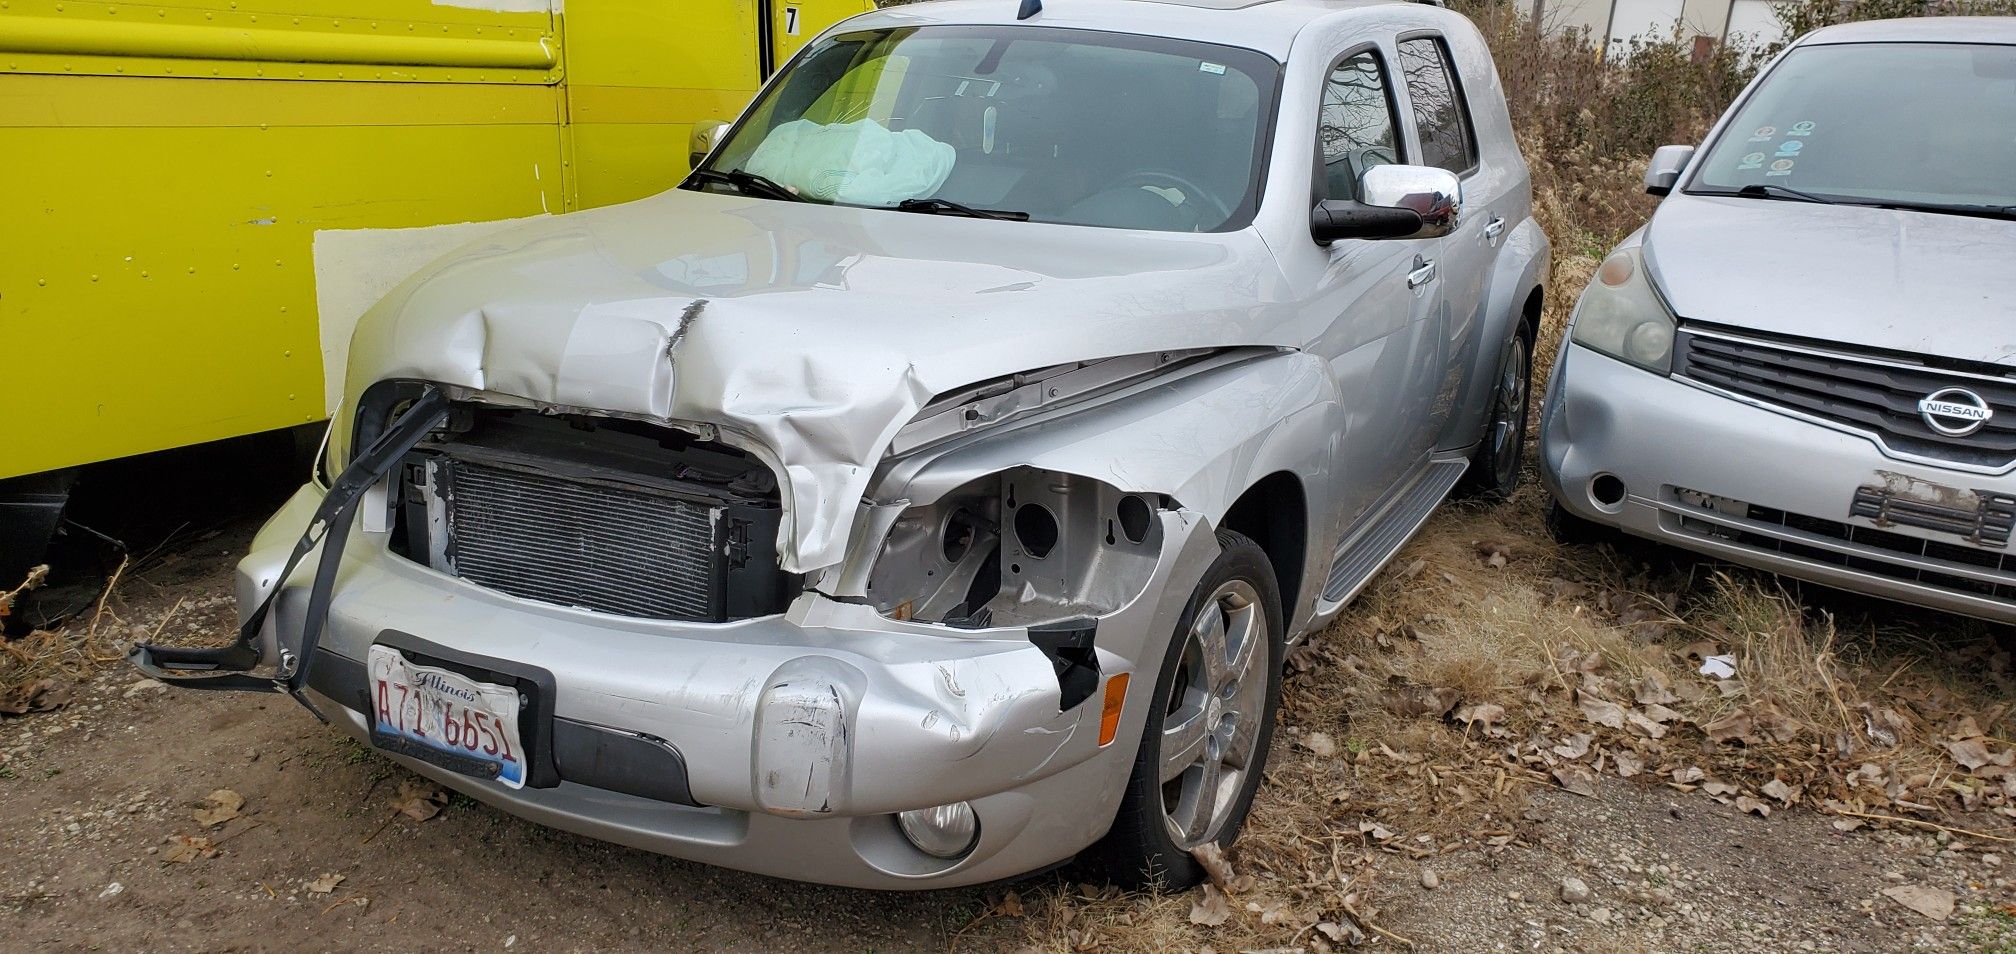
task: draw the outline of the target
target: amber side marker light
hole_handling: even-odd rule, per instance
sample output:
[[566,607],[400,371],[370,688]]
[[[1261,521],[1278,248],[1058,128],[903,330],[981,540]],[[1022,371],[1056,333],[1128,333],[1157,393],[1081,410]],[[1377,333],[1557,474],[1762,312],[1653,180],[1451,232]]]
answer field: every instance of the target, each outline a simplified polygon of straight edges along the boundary
[[1112,742],[1116,736],[1130,677],[1129,673],[1121,673],[1113,676],[1107,681],[1104,693],[1098,743],[1100,747],[1104,747]]

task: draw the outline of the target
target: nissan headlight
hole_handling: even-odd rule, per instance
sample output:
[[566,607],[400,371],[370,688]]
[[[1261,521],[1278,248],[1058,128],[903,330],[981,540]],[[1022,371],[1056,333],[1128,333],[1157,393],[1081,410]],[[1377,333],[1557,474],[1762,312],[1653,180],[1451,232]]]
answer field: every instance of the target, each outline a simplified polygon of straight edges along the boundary
[[1572,319],[1571,341],[1582,346],[1662,374],[1670,372],[1676,321],[1650,282],[1643,266],[1641,247],[1620,248],[1603,261],[1578,303]]

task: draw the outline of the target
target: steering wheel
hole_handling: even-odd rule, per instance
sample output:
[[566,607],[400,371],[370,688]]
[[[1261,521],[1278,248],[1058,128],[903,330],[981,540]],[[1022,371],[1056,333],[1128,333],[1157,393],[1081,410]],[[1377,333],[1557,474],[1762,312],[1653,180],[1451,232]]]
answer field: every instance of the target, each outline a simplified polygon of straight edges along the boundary
[[1219,197],[1200,187],[1183,175],[1165,169],[1141,169],[1128,174],[1108,186],[1102,187],[1099,192],[1134,186],[1160,185],[1166,187],[1173,187],[1183,194],[1186,205],[1193,201],[1201,202],[1219,215],[1218,221],[1222,222],[1231,218],[1232,210]]

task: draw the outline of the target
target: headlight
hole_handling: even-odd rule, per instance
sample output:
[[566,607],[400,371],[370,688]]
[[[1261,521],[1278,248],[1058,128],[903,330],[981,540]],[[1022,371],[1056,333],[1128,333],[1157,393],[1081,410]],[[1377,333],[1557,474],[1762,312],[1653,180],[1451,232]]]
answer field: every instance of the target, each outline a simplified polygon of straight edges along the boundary
[[1639,246],[1617,250],[1604,260],[1578,302],[1572,321],[1572,342],[1662,374],[1670,371],[1676,320],[1646,276]]
[[1026,625],[1105,615],[1128,603],[1144,589],[1158,561],[1161,548],[1160,497],[1125,492],[1089,478],[1032,468],[1016,468],[968,482],[931,504],[911,507],[894,522],[868,575],[867,594],[881,613],[894,619],[938,622],[965,628]]

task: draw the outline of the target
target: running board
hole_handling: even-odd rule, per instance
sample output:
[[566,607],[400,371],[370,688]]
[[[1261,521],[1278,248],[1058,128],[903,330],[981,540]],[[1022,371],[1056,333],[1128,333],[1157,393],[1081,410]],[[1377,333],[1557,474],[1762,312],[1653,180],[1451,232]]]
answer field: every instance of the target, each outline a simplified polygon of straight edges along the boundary
[[1407,485],[1379,505],[1375,513],[1340,546],[1323,593],[1324,600],[1341,605],[1353,598],[1411,537],[1427,519],[1467,469],[1468,460],[1459,458],[1432,461]]

